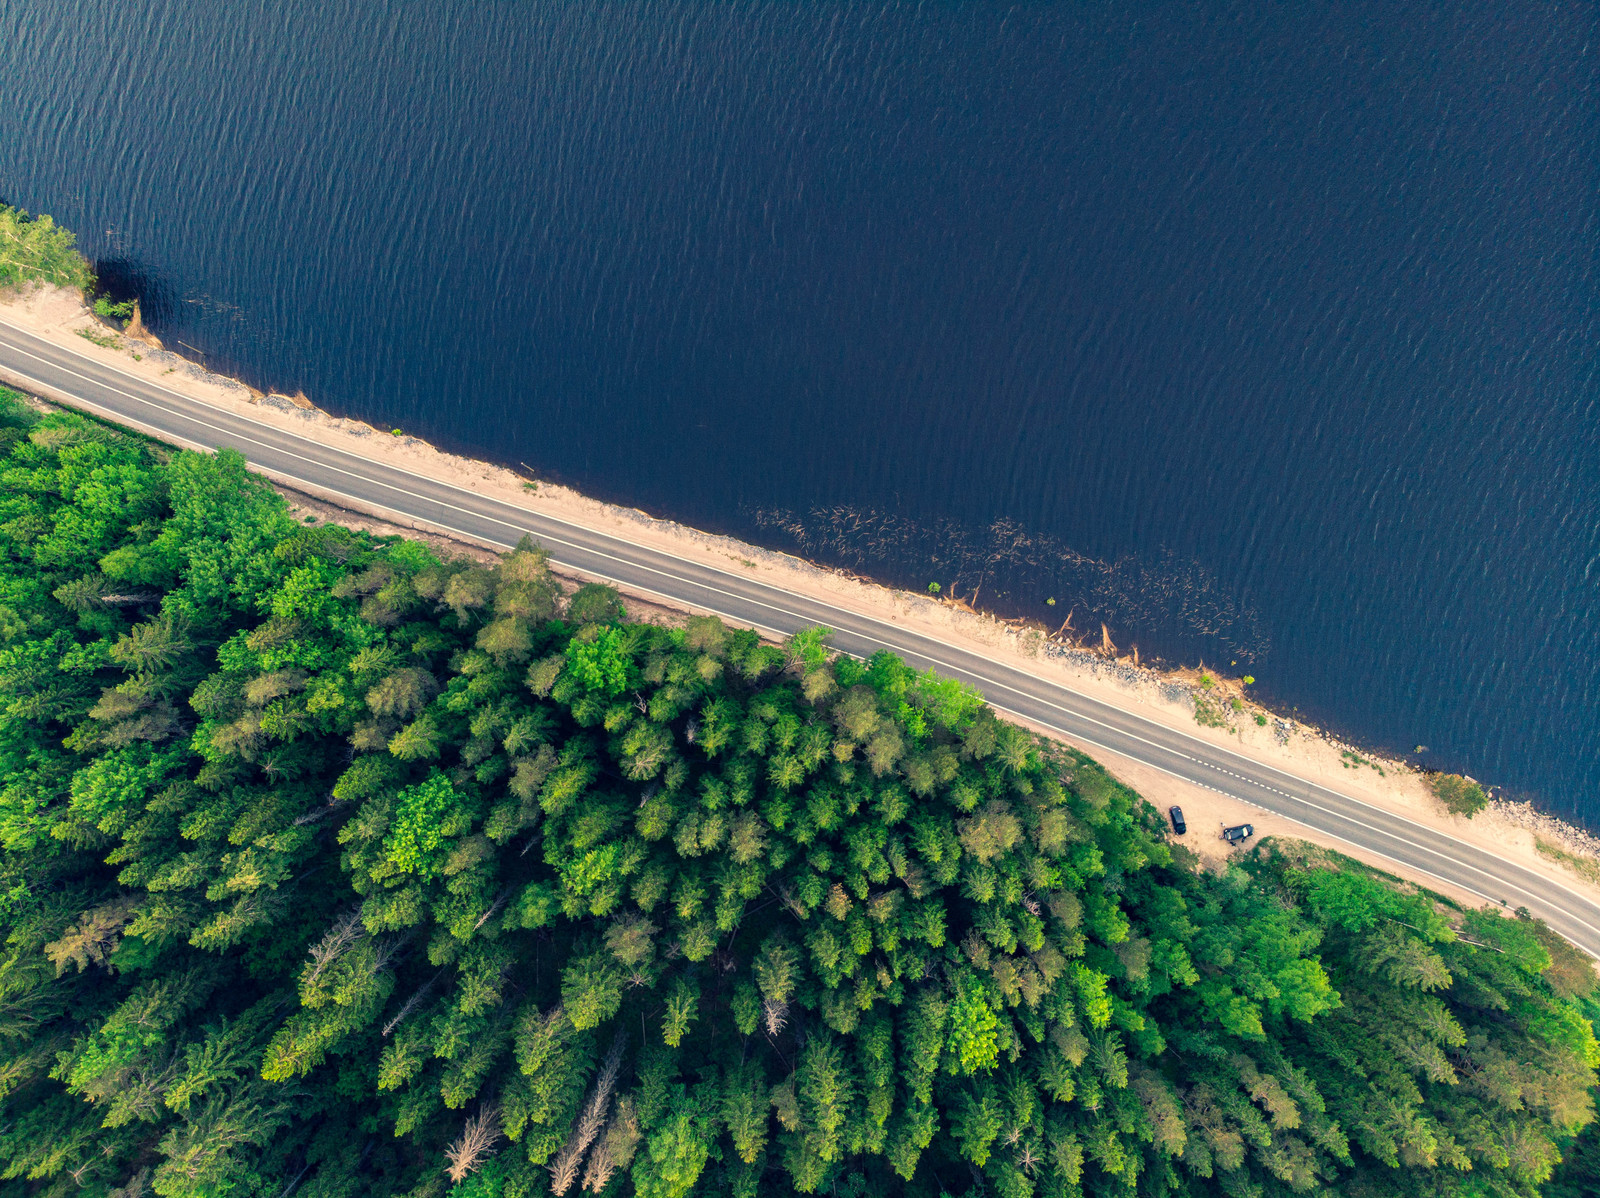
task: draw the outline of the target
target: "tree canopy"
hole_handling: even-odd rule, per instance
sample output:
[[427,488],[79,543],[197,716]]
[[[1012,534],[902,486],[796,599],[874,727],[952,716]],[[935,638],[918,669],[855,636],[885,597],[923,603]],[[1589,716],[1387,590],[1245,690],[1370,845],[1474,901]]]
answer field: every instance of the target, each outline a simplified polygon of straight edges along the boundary
[[77,250],[75,233],[56,225],[48,215],[31,216],[21,209],[0,204],[0,291],[35,282],[87,290],[96,282],[89,264]]
[[821,629],[776,646],[707,618],[670,628],[628,622],[614,591],[588,586],[569,599],[529,542],[492,567],[440,559],[418,543],[297,522],[236,454],[175,453],[69,414],[39,419],[0,400],[0,1188],[21,1195],[506,1198],[537,1194],[1136,1195],[1539,1195],[1566,1145],[1593,1120],[1592,969],[1532,919],[1473,912],[1300,845],[1270,846],[1216,874],[1167,843],[1157,813],[1087,758],[1001,721],[969,690],[881,654],[863,662],[830,653]]

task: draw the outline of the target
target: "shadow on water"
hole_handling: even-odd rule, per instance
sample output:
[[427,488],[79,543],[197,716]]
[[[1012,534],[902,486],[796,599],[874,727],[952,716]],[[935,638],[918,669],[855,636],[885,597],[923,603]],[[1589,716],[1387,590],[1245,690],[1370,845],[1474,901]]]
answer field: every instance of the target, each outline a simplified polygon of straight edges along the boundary
[[1004,518],[980,527],[951,520],[924,522],[883,510],[837,506],[800,512],[770,507],[742,513],[768,536],[783,538],[796,553],[921,590],[935,582],[942,594],[1006,616],[1025,616],[1044,624],[1062,623],[1061,631],[1097,637],[1102,622],[1118,635],[1153,638],[1160,654],[1255,663],[1264,659],[1271,643],[1259,614],[1238,596],[1228,592],[1206,565],[1168,550],[1154,556],[1124,555],[1111,562],[1080,554],[1058,538]]
[[127,257],[110,257],[97,260],[93,265],[99,291],[115,302],[138,300],[142,318],[147,325],[153,327],[171,323],[176,313],[176,299],[169,285],[165,284],[146,264]]
[[[283,389],[283,378],[262,368],[239,349],[254,349],[275,338],[268,324],[241,304],[198,291],[180,291],[149,262],[126,256],[106,256],[93,261],[98,292],[115,302],[137,299],[145,328],[168,343],[167,348],[208,368],[263,390]],[[205,337],[194,332],[198,323],[212,333]],[[230,335],[215,336],[220,329]]]

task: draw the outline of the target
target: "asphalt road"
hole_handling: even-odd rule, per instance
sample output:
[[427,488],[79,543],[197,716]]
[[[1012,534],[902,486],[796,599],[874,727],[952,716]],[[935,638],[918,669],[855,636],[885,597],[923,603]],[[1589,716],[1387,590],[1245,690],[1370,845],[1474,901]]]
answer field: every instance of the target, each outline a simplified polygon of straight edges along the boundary
[[[887,647],[918,668],[931,667],[975,685],[995,707],[1083,744],[1105,749],[1187,781],[1232,796],[1480,896],[1488,902],[1528,908],[1586,951],[1600,958],[1600,906],[1555,881],[1431,828],[1012,668],[875,619],[521,508],[354,455],[205,405],[0,322],[0,377],[16,386],[180,444],[203,448],[234,447],[268,475],[365,507],[377,507],[507,548],[529,533],[563,566],[780,635],[819,624],[833,629],[836,648],[863,656]],[[1210,829],[1192,828],[1190,836],[1211,835]]]

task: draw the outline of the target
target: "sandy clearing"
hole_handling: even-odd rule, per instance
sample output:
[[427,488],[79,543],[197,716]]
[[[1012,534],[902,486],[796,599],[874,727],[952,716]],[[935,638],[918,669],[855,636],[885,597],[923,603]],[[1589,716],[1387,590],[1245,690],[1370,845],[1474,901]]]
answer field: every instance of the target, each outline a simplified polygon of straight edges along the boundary
[[[1078,647],[1051,642],[1041,630],[1018,627],[949,602],[885,587],[784,554],[598,501],[547,482],[530,489],[527,479],[506,468],[441,452],[417,438],[382,432],[362,422],[335,418],[298,397],[264,395],[168,353],[155,342],[117,336],[96,321],[77,294],[58,289],[36,288],[0,298],[0,318],[43,338],[203,403],[390,465],[726,571],[748,573],[766,583],[940,639],[1423,824],[1529,868],[1600,902],[1600,888],[1537,853],[1534,834],[1515,810],[1494,807],[1470,821],[1449,815],[1426,790],[1421,775],[1402,762],[1361,753],[1362,764],[1351,765],[1351,748],[1307,726],[1257,709],[1239,682],[1214,675],[1211,690],[1201,690],[1195,670],[1166,674]],[[1392,862],[1356,851],[1342,841],[1093,747],[1081,746],[1160,808],[1179,803],[1191,817],[1185,844],[1208,860],[1219,861],[1227,849],[1208,843],[1218,822],[1252,822],[1262,831],[1308,840],[1403,874]],[[679,619],[682,614],[635,595],[628,604],[644,618]],[[1195,719],[1195,694],[1211,700],[1223,726],[1203,728]],[[394,529],[391,512],[370,512]],[[406,523],[403,531],[427,530],[427,525]],[[352,515],[321,516],[348,522]],[[1418,877],[1437,890],[1442,884]]]

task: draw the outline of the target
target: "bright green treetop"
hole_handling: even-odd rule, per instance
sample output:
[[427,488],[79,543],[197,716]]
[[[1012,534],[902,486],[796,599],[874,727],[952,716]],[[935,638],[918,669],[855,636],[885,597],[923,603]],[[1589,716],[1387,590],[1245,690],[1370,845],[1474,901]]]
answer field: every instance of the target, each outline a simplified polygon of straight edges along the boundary
[[56,226],[48,215],[33,217],[21,209],[0,205],[0,291],[28,283],[41,283],[87,291],[94,285],[94,276],[88,263],[76,249],[76,236],[70,231]]
[[1219,875],[1168,846],[1158,814],[1085,757],[1003,723],[970,690],[881,654],[864,663],[832,654],[820,629],[778,647],[706,618],[675,628],[630,623],[608,587],[567,598],[530,543],[491,567],[440,559],[417,543],[295,523],[238,456],[162,451],[74,417],[0,411],[0,1184],[16,1195],[504,1198],[535,1194],[1282,1195],[1535,1195],[1591,1116],[1597,1049],[1585,1012],[1594,971],[1533,920],[1473,912],[1295,845],[1265,848]]

